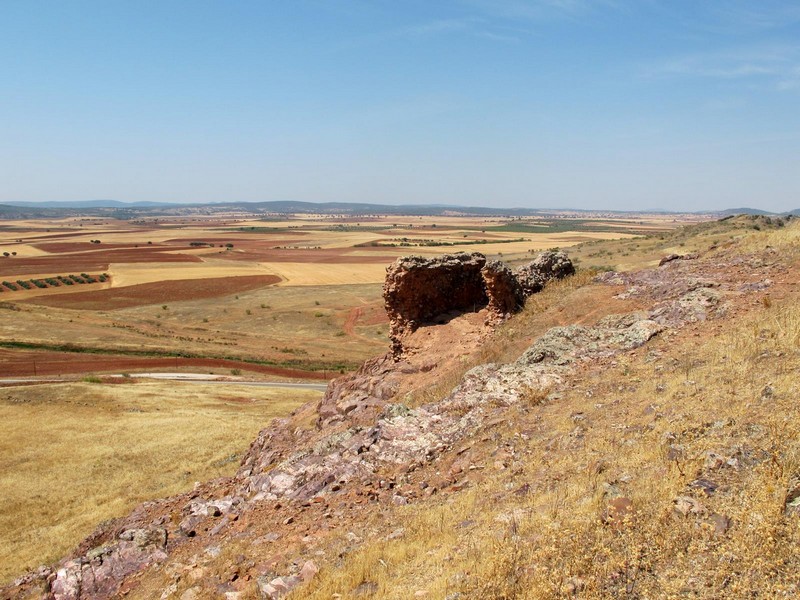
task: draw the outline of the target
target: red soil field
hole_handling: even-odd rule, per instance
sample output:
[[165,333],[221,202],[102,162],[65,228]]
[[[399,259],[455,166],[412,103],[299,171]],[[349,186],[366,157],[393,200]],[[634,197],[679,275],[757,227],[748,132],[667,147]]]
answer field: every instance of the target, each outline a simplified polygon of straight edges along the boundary
[[9,378],[35,376],[55,376],[72,374],[112,372],[117,373],[148,369],[177,369],[191,367],[237,369],[282,377],[321,380],[328,380],[339,374],[330,372],[316,372],[254,364],[232,360],[216,359],[165,358],[134,357],[114,355],[92,355],[76,353],[53,352],[15,351],[0,349],[0,377]]
[[39,242],[32,244],[35,248],[54,254],[94,251],[94,252],[121,249],[132,249],[138,247],[143,247],[151,251],[156,248],[162,251],[168,249],[154,244],[149,246],[146,242],[136,243],[105,243],[95,244],[88,241],[83,242]]
[[273,275],[256,275],[252,276],[225,277],[185,280],[174,280],[98,290],[31,298],[22,302],[48,306],[85,310],[112,310],[152,304],[162,304],[166,302],[218,297],[265,287],[279,282],[280,278]]
[[102,250],[90,251],[73,254],[57,254],[50,256],[0,258],[0,279],[8,278],[26,274],[40,274],[65,275],[71,273],[107,271],[111,262],[134,263],[167,262],[203,262],[200,258],[191,255],[166,253],[163,248],[142,247],[114,250]]

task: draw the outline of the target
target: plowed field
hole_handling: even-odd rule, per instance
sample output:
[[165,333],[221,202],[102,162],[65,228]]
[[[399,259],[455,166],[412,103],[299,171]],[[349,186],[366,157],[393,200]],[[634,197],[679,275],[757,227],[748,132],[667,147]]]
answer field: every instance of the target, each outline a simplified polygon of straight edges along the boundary
[[249,276],[178,280],[148,283],[123,287],[38,297],[26,301],[39,305],[86,310],[102,310],[106,311],[150,304],[218,297],[261,288],[278,283],[281,278],[271,275]]

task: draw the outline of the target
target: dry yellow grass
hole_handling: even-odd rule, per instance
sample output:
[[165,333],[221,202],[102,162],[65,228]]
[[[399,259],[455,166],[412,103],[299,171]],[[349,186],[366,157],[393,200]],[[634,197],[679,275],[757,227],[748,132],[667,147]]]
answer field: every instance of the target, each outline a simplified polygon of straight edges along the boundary
[[[310,286],[356,284],[377,284],[383,282],[386,272],[386,264],[317,264],[308,262],[302,263],[276,262],[274,263],[259,263],[266,268],[268,273],[278,275],[284,280],[278,285],[285,286]],[[391,261],[387,258],[387,264]]]
[[[766,296],[747,315],[729,321],[662,335],[645,347],[585,373],[556,400],[510,409],[503,423],[481,433],[469,450],[477,458],[472,489],[396,509],[363,527],[368,541],[332,567],[323,569],[313,584],[298,591],[292,598],[349,598],[365,582],[377,598],[445,597],[506,599],[576,598],[794,598],[800,594],[800,554],[800,516],[785,513],[787,494],[800,480],[800,409],[796,374],[800,368],[800,307],[793,296],[778,302]],[[736,243],[741,250],[763,251],[767,244],[797,258],[800,225],[768,233],[742,234]],[[634,509],[619,525],[603,524],[601,517],[614,497],[628,497]],[[699,504],[699,513],[684,515],[675,509],[678,497],[693,497]],[[514,452],[508,466],[498,466],[493,457],[499,451]],[[695,481],[711,480],[719,489],[707,494]],[[503,356],[508,345],[501,340],[490,353]],[[507,326],[523,330],[524,315]],[[389,532],[399,530],[403,534],[387,540]],[[718,532],[714,522],[729,524]]]
[[303,403],[320,396],[313,391],[179,383],[140,383],[121,385],[87,383],[55,384],[0,389],[0,495],[3,499],[3,510],[0,516],[0,581],[63,555],[105,519],[122,516],[143,500],[158,498],[190,489],[195,482],[234,473],[241,455],[258,432],[272,417],[284,415]]
[[[473,490],[394,511],[388,523],[369,523],[365,529],[378,538],[343,558],[343,563],[323,571],[313,585],[298,592],[293,598],[327,599],[338,593],[346,598],[365,581],[376,585],[374,598],[411,598],[419,591],[437,599],[459,591],[462,598],[529,599],[566,597],[595,598],[701,598],[796,597],[800,519],[783,515],[788,480],[800,474],[800,406],[796,404],[800,307],[788,305],[764,307],[724,333],[699,347],[693,339],[670,339],[657,344],[663,358],[655,361],[644,351],[619,359],[613,368],[594,373],[559,400],[536,408],[536,417],[523,407],[506,416],[515,426],[502,426],[485,433],[486,476]],[[603,525],[600,517],[610,498],[621,494],[631,499],[636,511],[620,526]],[[504,470],[492,466],[491,450],[511,444],[519,459]],[[686,517],[675,512],[675,498],[692,495],[705,507],[702,514]],[[705,464],[710,452],[737,459],[738,465],[707,472]],[[715,480],[723,489],[709,497],[690,485],[700,475]],[[731,528],[723,535],[715,534],[711,517],[715,514],[731,518]],[[402,537],[386,541],[387,532],[403,528]],[[668,446],[680,447],[678,458],[670,456]],[[526,484],[531,490],[526,494],[514,494]],[[517,434],[522,426],[529,428],[524,438]]]

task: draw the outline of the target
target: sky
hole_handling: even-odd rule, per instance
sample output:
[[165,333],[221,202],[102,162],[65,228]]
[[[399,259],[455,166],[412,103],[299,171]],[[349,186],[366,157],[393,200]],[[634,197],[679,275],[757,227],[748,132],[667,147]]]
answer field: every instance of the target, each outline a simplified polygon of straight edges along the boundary
[[767,0],[268,0],[0,0],[0,202],[105,199],[128,201],[199,202],[294,200],[507,207],[697,211],[747,206],[775,211],[800,208],[800,2]]

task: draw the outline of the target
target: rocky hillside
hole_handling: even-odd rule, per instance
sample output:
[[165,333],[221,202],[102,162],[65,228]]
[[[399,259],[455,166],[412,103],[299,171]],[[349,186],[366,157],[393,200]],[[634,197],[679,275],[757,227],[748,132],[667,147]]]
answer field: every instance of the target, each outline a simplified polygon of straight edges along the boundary
[[583,271],[559,281],[573,269],[563,253],[550,253],[515,271],[477,255],[448,257],[438,262],[403,258],[389,269],[384,294],[392,324],[392,351],[331,384],[323,401],[270,424],[253,442],[235,477],[200,484],[190,493],[142,505],[129,516],[100,526],[69,558],[19,578],[0,598],[89,598],[403,598],[796,597],[800,527],[800,409],[796,404],[800,312],[797,289],[800,227],[792,220],[752,217],[696,226],[652,242],[664,260],[625,273]]

